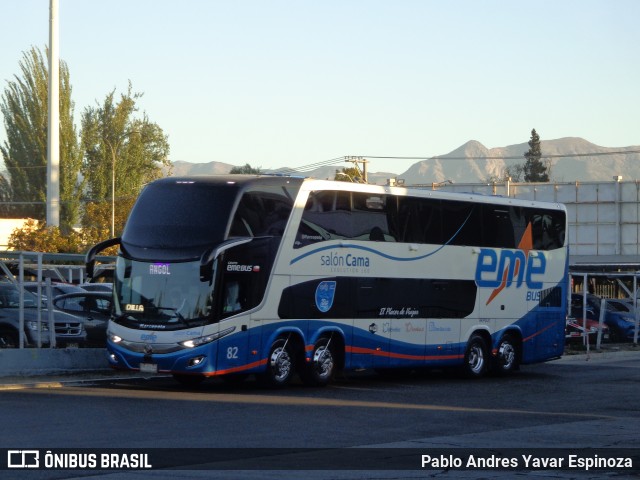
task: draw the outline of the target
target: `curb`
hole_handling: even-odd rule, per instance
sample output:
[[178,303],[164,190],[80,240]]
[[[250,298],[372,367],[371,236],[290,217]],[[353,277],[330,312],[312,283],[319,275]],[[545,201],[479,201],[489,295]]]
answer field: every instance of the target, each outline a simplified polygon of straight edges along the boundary
[[110,370],[106,356],[106,350],[101,348],[75,348],[53,349],[23,348],[25,349],[0,349],[0,377],[24,377],[62,373]]
[[603,361],[623,357],[632,357],[636,356],[640,359],[640,345],[636,344],[616,344],[615,346],[609,345],[598,350],[591,348],[589,352],[585,351],[573,352],[567,352],[559,359],[556,361],[564,362],[598,360]]

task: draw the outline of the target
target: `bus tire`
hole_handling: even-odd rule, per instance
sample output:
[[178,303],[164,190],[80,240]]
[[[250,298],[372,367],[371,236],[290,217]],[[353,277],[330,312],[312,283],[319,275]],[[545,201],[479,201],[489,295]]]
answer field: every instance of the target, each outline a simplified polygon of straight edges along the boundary
[[326,386],[332,379],[336,369],[336,358],[328,337],[323,337],[316,342],[313,350],[311,362],[304,365],[301,374],[301,378],[304,384],[310,386]]
[[489,358],[489,353],[486,341],[480,334],[473,334],[470,338],[465,352],[463,370],[464,375],[470,378],[480,378],[484,376],[488,370]]
[[291,380],[295,371],[295,358],[291,343],[286,341],[283,337],[274,341],[269,351],[265,372],[259,375],[260,383],[264,386],[272,388],[280,388],[286,386]]
[[191,388],[199,386],[203,382],[205,378],[204,376],[196,375],[177,374],[173,374],[173,378],[177,381],[182,385],[186,387],[191,387]]
[[502,338],[497,348],[497,353],[493,367],[494,372],[499,375],[505,375],[517,370],[519,366],[519,347],[516,338],[507,332]]

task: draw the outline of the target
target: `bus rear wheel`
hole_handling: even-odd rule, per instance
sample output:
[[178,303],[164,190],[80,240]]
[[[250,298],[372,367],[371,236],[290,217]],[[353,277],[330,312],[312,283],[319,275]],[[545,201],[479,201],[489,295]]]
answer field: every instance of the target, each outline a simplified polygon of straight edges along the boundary
[[276,340],[271,346],[267,360],[266,371],[259,376],[260,383],[267,387],[276,388],[283,387],[289,383],[295,372],[294,355],[291,346],[287,340],[282,338]]
[[463,371],[466,376],[472,378],[479,378],[485,375],[488,369],[489,357],[487,344],[484,338],[480,335],[474,333],[469,340],[466,350],[464,360]]
[[329,338],[323,337],[315,343],[311,363],[305,365],[301,375],[303,381],[306,385],[313,386],[325,386],[330,382],[334,374],[336,367],[335,355],[333,353]]

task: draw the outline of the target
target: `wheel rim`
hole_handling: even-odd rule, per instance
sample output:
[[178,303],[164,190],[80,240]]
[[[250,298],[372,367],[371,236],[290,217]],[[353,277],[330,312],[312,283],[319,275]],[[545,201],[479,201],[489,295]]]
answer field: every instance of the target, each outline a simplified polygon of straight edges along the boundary
[[330,350],[325,344],[316,349],[313,360],[314,364],[315,371],[319,378],[324,379],[330,376],[333,370],[334,366],[333,358]]
[[270,357],[270,365],[273,372],[274,379],[279,382],[286,380],[290,374],[291,370],[291,359],[287,350],[283,347],[279,347],[274,349]]
[[482,373],[484,366],[484,353],[482,347],[479,345],[472,345],[469,352],[468,364],[470,369],[474,374],[478,374]]
[[499,354],[502,361],[502,367],[504,370],[508,370],[512,368],[515,362],[516,352],[514,347],[510,342],[506,342],[500,345]]

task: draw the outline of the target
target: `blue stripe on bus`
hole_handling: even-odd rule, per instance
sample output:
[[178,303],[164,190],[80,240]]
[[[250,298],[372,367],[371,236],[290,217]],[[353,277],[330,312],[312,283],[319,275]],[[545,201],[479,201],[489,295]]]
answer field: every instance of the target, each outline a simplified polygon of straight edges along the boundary
[[290,266],[306,257],[322,251],[343,248],[351,248],[366,251],[394,261],[414,261],[423,259],[433,255],[446,246],[446,244],[441,245],[433,251],[417,257],[398,257],[386,254],[372,248],[354,244],[343,244],[339,245],[332,245],[315,249],[291,260]]

